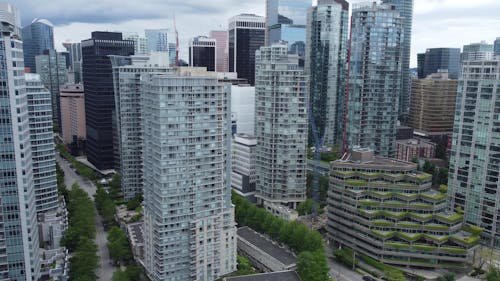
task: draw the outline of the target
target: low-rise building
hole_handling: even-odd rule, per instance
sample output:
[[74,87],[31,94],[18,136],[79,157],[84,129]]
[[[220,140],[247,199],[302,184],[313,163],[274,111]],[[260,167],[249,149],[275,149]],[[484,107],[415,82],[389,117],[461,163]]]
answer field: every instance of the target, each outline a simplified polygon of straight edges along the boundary
[[267,211],[280,218],[286,221],[295,221],[299,216],[298,212],[295,210],[283,205],[264,201],[263,205],[266,210]]
[[409,139],[407,140],[397,140],[396,145],[396,159],[403,161],[410,162],[415,158],[435,158],[436,152],[436,144],[422,139]]
[[298,274],[294,271],[280,271],[282,272],[277,272],[257,274],[243,276],[233,277],[227,277],[222,280],[227,281],[281,281],[302,281]]
[[255,231],[248,227],[242,227],[237,230],[237,242],[238,252],[249,258],[253,265],[259,269],[266,272],[270,272],[290,270],[294,270],[296,267],[296,256],[290,251],[280,246],[265,236]]
[[127,235],[128,235],[132,250],[133,255],[135,260],[142,266],[144,266],[144,235],[143,231],[144,231],[143,227],[144,223],[142,222],[138,222],[136,223],[132,223],[128,225],[127,224],[126,230],[127,228]]
[[328,195],[328,218],[327,229],[329,239],[344,246],[353,249],[356,253],[370,257],[384,263],[396,265],[435,268],[462,267],[464,263],[471,261],[472,252],[479,240],[480,228],[462,224],[463,214],[448,210],[446,193],[442,193],[432,189],[432,176],[418,171],[416,164],[392,159],[375,157],[373,151],[368,149],[354,149],[343,159],[332,162]]

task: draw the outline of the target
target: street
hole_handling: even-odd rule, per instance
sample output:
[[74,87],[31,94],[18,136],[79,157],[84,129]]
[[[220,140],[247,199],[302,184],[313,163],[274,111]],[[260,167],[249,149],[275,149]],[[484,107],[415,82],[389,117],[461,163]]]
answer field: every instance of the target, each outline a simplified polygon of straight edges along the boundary
[[[96,237],[95,241],[98,248],[98,254],[100,258],[100,266],[97,272],[100,281],[110,281],[116,268],[112,264],[109,255],[107,247],[107,234],[104,230],[101,217],[99,215],[96,209]],[[69,162],[65,160],[56,152],[56,159],[59,164],[65,175],[65,183],[68,189],[76,182],[91,198],[93,200],[93,196],[96,192],[96,188],[93,183],[83,178],[74,172],[69,166]]]
[[347,267],[344,265],[333,260],[333,249],[330,245],[326,246],[328,264],[330,269],[330,276],[336,281],[363,281],[362,277],[364,277],[362,275],[357,272],[353,271],[352,269]]

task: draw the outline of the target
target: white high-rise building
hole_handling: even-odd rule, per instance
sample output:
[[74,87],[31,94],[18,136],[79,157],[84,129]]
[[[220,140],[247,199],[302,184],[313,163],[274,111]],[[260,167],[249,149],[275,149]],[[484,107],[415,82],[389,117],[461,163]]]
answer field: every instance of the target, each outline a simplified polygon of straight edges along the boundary
[[136,33],[131,33],[127,34],[124,34],[123,40],[130,40],[134,41],[134,54],[137,55],[145,55],[150,53],[148,42],[148,38],[140,36]]
[[163,73],[169,70],[167,53],[153,53],[149,56],[133,56],[129,57],[117,56],[112,56],[111,60],[113,67],[113,74],[115,97],[115,109],[117,128],[118,147],[120,158],[120,164],[121,186],[123,195],[126,200],[132,199],[137,195],[143,193],[143,164],[144,160],[142,156],[143,140],[143,136],[141,100],[141,75],[148,72]]
[[255,189],[257,178],[255,170],[256,162],[256,150],[257,142],[256,138],[251,135],[243,134],[235,134],[232,143],[232,164],[231,185],[234,191],[250,200],[254,200]]
[[299,65],[299,59],[297,55],[289,55],[287,43],[276,43],[268,47],[262,47],[256,52],[255,115],[255,136],[257,140],[257,165],[256,169],[258,177],[256,192],[257,200],[265,204],[284,205],[290,208],[294,208],[301,202],[306,201],[306,178],[308,127],[308,100],[309,86],[308,77],[304,74],[304,70]]
[[43,213],[56,211],[59,205],[58,198],[59,198],[57,185],[53,127],[51,100],[51,94],[43,85],[39,74],[29,74],[25,74],[28,105],[30,131],[33,166],[33,173],[35,190],[36,208],[38,213]]
[[40,262],[35,197],[35,186],[33,180],[32,153],[31,149],[28,104],[25,82],[24,70],[23,47],[20,34],[20,22],[17,9],[8,3],[0,3],[0,107],[0,156],[0,224],[0,280],[13,280],[24,281],[39,280]]
[[169,30],[167,29],[146,29],[145,31],[145,35],[147,40],[148,48],[149,52],[168,52],[169,48],[168,47],[168,37]]
[[230,90],[229,86],[219,83],[215,72],[208,72],[202,69],[180,68],[174,73],[159,74],[147,73],[142,76],[142,108],[144,132],[144,215],[145,267],[150,278],[154,281],[195,280],[213,281],[226,274],[236,270],[236,229],[234,221],[234,210],[231,203],[230,184]]

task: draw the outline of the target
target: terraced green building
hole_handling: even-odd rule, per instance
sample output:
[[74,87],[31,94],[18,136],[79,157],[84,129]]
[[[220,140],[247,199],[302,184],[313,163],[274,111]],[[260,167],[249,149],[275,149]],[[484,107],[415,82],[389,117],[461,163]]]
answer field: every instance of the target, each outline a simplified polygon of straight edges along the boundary
[[418,171],[416,164],[385,158],[374,157],[373,151],[368,149],[354,149],[343,159],[331,163],[330,186],[328,193],[328,219],[327,228],[329,239],[352,249],[360,254],[365,255],[385,263],[396,265],[434,268],[439,267],[457,267],[471,260],[474,247],[479,241],[480,228],[462,225],[463,215],[447,210],[447,197],[445,187],[438,191],[432,189],[432,176]]

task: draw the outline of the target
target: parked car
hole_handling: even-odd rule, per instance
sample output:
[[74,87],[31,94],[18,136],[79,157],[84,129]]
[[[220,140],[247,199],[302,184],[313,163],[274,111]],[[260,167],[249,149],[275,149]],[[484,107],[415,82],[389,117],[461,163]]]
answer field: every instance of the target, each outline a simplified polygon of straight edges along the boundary
[[372,277],[368,275],[366,275],[361,278],[365,281],[375,281],[377,280]]

